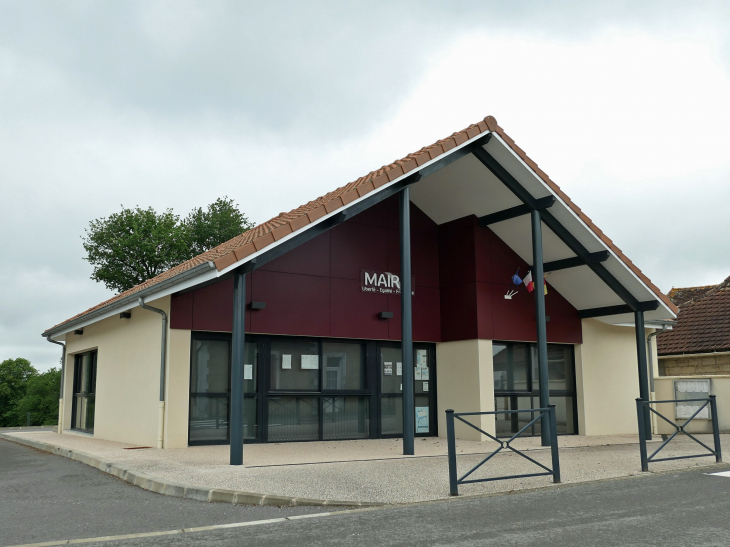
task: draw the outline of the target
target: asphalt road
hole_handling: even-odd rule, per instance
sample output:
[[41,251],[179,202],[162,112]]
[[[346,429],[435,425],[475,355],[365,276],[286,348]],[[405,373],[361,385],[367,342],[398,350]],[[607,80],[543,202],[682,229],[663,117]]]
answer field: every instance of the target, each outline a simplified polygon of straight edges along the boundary
[[[298,519],[296,513],[320,513],[322,509],[289,509],[237,507],[171,499],[131,487],[84,465],[0,441],[0,544],[4,545],[61,539],[90,538],[111,534],[125,534],[155,530],[178,530],[176,534],[92,542],[87,545],[120,546],[214,545],[219,546],[348,545],[564,546],[730,546],[730,477],[709,476],[704,473],[728,470],[730,466],[573,486],[485,498],[363,510]],[[284,520],[238,527],[183,533],[178,529],[216,523],[231,523],[279,518]]]
[[322,512],[323,508],[290,508],[239,506],[206,503],[163,496],[132,486],[82,463],[0,439],[0,546],[70,539],[135,533],[275,518],[317,512]]

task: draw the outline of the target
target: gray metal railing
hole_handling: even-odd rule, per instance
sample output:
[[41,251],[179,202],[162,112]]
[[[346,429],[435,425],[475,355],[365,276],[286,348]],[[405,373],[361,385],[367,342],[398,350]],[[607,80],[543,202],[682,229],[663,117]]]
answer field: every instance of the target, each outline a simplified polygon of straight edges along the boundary
[[[451,409],[446,410],[446,416],[450,494],[454,496],[458,496],[458,485],[462,484],[531,477],[552,475],[554,483],[560,483],[560,469],[558,451],[555,405],[550,405],[546,408],[463,413],[456,413]],[[500,446],[460,478],[458,478],[456,457],[455,434],[455,420],[458,420],[483,434],[500,445]],[[511,442],[547,414],[550,425],[550,434],[552,465],[551,469],[511,446]],[[479,479],[466,479],[473,473],[503,449],[508,449],[526,459],[532,463],[545,470],[544,472],[494,477]],[[538,413],[537,417],[533,419],[514,435],[506,441],[501,440],[462,418],[464,416],[474,416],[527,413]]]
[[[716,398],[714,394],[706,398],[674,400],[646,401],[638,398],[636,399],[642,471],[649,471],[648,462],[654,462],[714,456],[718,463],[722,462],[721,446],[720,441]],[[647,456],[647,435],[644,417],[648,410],[675,428],[674,433],[665,440],[651,455]],[[684,434],[706,449],[707,453],[661,458],[656,458],[657,454],[669,444],[680,432]],[[708,405],[710,406],[714,445],[714,450],[686,431],[685,427]],[[650,405],[668,403],[672,404],[694,402],[704,403],[696,410],[692,416],[683,423],[678,425],[654,409]]]

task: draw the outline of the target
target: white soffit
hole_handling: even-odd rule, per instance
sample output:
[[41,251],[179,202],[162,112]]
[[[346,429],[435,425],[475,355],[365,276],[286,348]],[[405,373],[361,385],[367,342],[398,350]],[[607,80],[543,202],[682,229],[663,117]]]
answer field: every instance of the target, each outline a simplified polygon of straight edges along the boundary
[[[489,228],[527,263],[532,265],[532,231],[530,214],[514,218],[490,225]],[[542,223],[543,245],[543,262],[549,262],[566,258],[576,257],[574,253],[551,231]]]
[[507,188],[473,155],[469,154],[412,185],[410,191],[411,201],[439,225],[470,215],[482,216],[520,205],[521,201]]

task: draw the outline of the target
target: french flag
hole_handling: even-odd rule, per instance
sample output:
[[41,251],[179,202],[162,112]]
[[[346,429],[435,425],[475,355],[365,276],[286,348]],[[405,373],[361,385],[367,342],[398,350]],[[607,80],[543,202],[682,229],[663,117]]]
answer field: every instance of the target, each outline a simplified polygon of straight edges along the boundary
[[[534,285],[531,272],[530,270],[523,280],[524,283],[528,291],[528,292],[532,292],[534,289]],[[547,289],[546,282],[543,278],[544,288],[544,294],[547,295]]]

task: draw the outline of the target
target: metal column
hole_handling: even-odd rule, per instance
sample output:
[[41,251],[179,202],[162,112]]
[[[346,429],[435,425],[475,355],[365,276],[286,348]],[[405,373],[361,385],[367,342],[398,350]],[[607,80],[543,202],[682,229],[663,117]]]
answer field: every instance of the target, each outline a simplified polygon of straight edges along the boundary
[[[645,334],[644,311],[635,311],[635,327],[638,363],[639,387],[640,398],[644,401],[650,401],[647,361],[647,348]],[[644,429],[647,441],[652,439],[652,427],[650,411],[644,407]]]
[[[531,210],[532,230],[532,240],[533,258],[532,275],[535,297],[537,336],[537,348],[539,372],[539,380],[540,408],[547,408],[550,403],[549,398],[549,385],[546,328],[544,284],[543,257],[541,222],[541,214],[539,210]],[[541,446],[550,446],[551,442],[550,421],[546,414],[541,420]]]
[[401,291],[401,327],[403,374],[402,378],[403,384],[403,455],[414,455],[414,436],[415,426],[414,403],[414,379],[413,356],[412,327],[411,249],[410,240],[410,204],[409,187],[406,186],[400,193],[399,211],[400,229]]
[[230,432],[230,465],[243,465],[243,438],[244,428],[243,413],[244,383],[243,378],[245,338],[245,332],[246,274],[236,270],[234,274],[233,312],[232,339],[231,370]]

